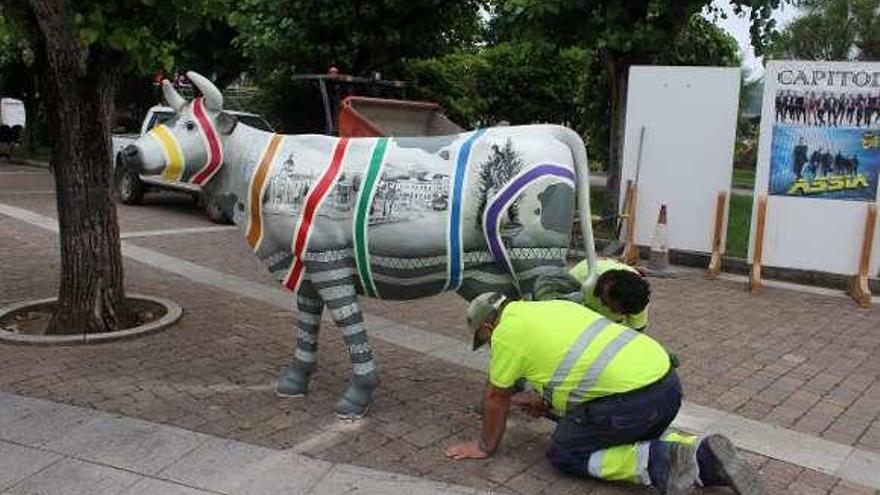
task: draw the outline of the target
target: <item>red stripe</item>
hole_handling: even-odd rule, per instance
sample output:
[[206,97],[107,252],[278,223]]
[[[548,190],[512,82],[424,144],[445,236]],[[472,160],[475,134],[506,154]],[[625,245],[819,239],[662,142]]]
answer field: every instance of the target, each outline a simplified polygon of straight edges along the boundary
[[349,142],[349,138],[341,138],[336,147],[330,164],[321,177],[317,185],[309,192],[305,202],[304,210],[293,241],[293,252],[294,260],[284,284],[290,290],[297,290],[303,269],[301,258],[304,253],[311,226],[319,204],[335,181],[341,168],[342,161]]
[[208,160],[206,166],[194,176],[191,182],[198,185],[201,185],[213,176],[219,168],[223,158],[219,140],[216,131],[207,116],[204,109],[203,98],[194,99],[193,112],[201,130],[205,136],[208,143]]

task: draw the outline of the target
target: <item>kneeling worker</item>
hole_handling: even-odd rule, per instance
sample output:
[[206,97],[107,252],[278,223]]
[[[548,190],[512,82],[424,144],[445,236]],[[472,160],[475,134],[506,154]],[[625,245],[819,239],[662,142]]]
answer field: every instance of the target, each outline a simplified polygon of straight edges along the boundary
[[558,422],[547,457],[554,466],[567,474],[655,486],[663,494],[681,494],[695,485],[725,485],[733,487],[737,494],[763,494],[757,472],[739,457],[732,443],[722,435],[712,435],[702,439],[666,431],[678,412],[682,398],[681,385],[666,350],[651,337],[610,321],[576,303],[559,300],[510,302],[499,293],[485,293],[472,300],[467,312],[469,326],[474,332],[473,349],[490,343],[489,384],[484,396],[482,432],[478,440],[454,445],[446,449],[446,455],[455,459],[484,458],[494,453],[502,440],[515,382],[524,377],[541,397],[527,408],[532,414],[552,417]]
[[588,273],[587,261],[585,260],[576,265],[567,273],[561,273],[540,276],[535,282],[534,289],[535,300],[566,299],[580,303],[614,322],[622,324],[638,331],[644,330],[648,323],[648,307],[650,295],[650,285],[635,268],[612,259],[597,259],[597,280],[593,289],[585,293],[581,291],[581,284],[586,280]]

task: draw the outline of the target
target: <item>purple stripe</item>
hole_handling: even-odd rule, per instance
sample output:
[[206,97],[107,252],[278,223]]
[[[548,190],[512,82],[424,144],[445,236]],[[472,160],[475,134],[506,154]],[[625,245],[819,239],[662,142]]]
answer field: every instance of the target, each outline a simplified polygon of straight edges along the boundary
[[490,250],[496,260],[510,270],[513,270],[501,241],[497,226],[499,217],[505,205],[521,192],[527,185],[544,176],[554,176],[568,179],[575,183],[575,176],[572,170],[558,165],[542,164],[528,171],[506,186],[488,208],[486,220],[484,227]]

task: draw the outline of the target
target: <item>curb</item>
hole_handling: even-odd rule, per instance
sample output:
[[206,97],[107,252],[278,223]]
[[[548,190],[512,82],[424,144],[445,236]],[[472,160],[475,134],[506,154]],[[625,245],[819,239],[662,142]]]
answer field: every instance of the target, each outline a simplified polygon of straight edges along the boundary
[[26,158],[10,157],[6,157],[4,161],[8,164],[12,165],[25,166],[37,168],[41,168],[48,169],[50,165],[48,161],[37,160]]
[[[182,317],[183,310],[180,305],[166,298],[136,294],[127,294],[125,298],[144,300],[159,304],[166,308],[166,314],[158,320],[135,327],[119,331],[87,334],[69,335],[24,335],[0,329],[0,342],[21,345],[48,346],[59,345],[73,345],[94,344],[131,339],[163,330],[178,322]],[[57,301],[56,297],[15,303],[0,309],[0,318],[25,307]]]

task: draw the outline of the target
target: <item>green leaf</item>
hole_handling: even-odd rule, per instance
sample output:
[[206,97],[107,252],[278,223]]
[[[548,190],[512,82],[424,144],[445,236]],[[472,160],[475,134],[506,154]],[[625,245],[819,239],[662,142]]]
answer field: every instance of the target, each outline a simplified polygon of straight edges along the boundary
[[84,27],[79,30],[79,37],[86,46],[90,45],[96,42],[99,38],[100,34],[99,30],[93,27]]

